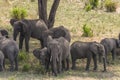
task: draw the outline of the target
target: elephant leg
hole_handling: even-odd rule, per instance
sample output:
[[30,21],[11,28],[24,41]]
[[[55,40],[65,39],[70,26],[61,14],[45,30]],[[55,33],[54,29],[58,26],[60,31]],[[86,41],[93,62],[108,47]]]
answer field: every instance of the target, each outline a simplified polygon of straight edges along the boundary
[[65,68],[65,62],[66,61],[62,60],[62,72]]
[[111,52],[112,52],[112,59],[114,62],[115,58],[116,52],[114,48]]
[[66,59],[67,66],[66,70],[69,70],[69,58]]
[[15,70],[18,70],[18,61],[16,56],[15,61]]
[[86,69],[84,70],[89,71],[90,61],[91,63],[91,57],[90,55],[87,59]]
[[11,63],[10,70],[10,71],[14,71],[14,60],[10,60],[10,65]]
[[75,64],[76,60],[77,59],[72,59],[72,69],[75,69],[76,67],[76,62]]
[[29,41],[30,37],[28,36],[25,37],[25,42],[26,52],[29,52]]
[[100,64],[102,61],[101,62],[102,59],[101,54],[98,55],[99,59]]
[[61,73],[62,69],[62,67],[61,58],[58,63],[58,73]]
[[3,61],[3,67],[5,70],[5,58]]
[[97,70],[97,57],[98,56],[94,55],[93,56],[94,68],[93,70]]
[[23,50],[22,49],[23,43],[24,38],[25,37],[20,34],[19,41],[19,49]]

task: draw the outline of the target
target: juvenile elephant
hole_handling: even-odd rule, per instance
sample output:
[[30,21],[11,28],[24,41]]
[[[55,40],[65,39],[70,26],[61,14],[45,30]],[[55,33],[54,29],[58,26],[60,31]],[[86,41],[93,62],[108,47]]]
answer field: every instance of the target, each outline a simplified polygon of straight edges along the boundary
[[47,47],[48,48],[48,52],[50,55],[50,60],[51,64],[52,72],[56,77],[57,75],[57,74],[61,72],[62,66],[62,62],[61,64],[62,60],[62,49],[59,43],[60,42],[55,41],[57,40],[54,40],[50,41]]
[[[101,40],[101,42],[100,42],[104,47],[105,48],[105,56],[107,61],[107,55],[108,55],[108,53],[110,53],[111,52],[112,53],[112,60],[114,60],[115,59],[115,55],[116,55],[116,48],[120,47],[120,40],[117,39],[114,39],[114,38],[106,38]],[[99,60],[101,62],[101,56],[99,56]],[[108,62],[108,61],[107,62]]]
[[[17,59],[19,51],[19,49],[17,43],[13,40],[6,38],[3,36],[1,37],[0,38],[0,49],[3,53],[5,58],[9,58],[8,59],[10,62],[11,66],[10,67],[10,71],[14,71],[15,70],[13,69],[18,70],[18,63]],[[4,65],[3,65],[5,69],[5,60],[4,62]],[[14,69],[14,65],[15,63],[15,67]]]
[[63,26],[59,26],[59,27],[49,29],[49,30],[44,31],[43,36],[42,34],[43,44],[45,48],[47,45],[47,40],[48,36],[52,36],[52,38],[56,38],[63,37],[69,42],[71,41],[71,36],[69,30],[67,29]]
[[[46,25],[43,20],[37,20],[39,19],[33,20],[29,20],[25,19],[20,21],[15,21],[13,25],[14,32],[13,33],[14,40],[16,40],[18,33],[20,33],[19,40],[19,48],[22,49],[23,43],[24,38],[25,40],[25,47],[27,52],[29,52],[29,43],[30,37],[35,38],[41,41],[41,43],[43,43],[42,38],[42,34],[45,30],[49,30],[48,29]],[[41,44],[42,46],[44,45],[42,44]]]
[[3,67],[4,59],[4,55],[2,51],[0,51],[0,71],[3,71]]
[[9,38],[8,35],[8,31],[4,29],[2,29],[0,30],[1,36],[6,36],[4,37]]
[[71,46],[71,51],[70,49],[71,54],[72,64],[72,69],[75,69],[76,66],[75,65],[76,60],[78,59],[87,58],[87,60],[86,69],[84,69],[88,71],[89,70],[89,66],[91,61],[91,58],[93,58],[94,66],[94,70],[97,70],[97,55],[99,54],[103,56],[103,60],[104,66],[103,64],[104,68],[104,71],[106,71],[106,64],[105,53],[104,46],[96,42],[85,42],[78,41],[74,42]]

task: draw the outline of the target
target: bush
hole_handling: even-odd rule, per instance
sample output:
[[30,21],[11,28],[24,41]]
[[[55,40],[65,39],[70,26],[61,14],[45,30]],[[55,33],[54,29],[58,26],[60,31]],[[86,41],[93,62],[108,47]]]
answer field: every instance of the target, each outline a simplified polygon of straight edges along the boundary
[[22,70],[24,72],[28,72],[30,70],[31,66],[28,64],[24,64]]
[[28,56],[25,52],[21,51],[18,55],[18,60],[21,61],[27,61],[28,57]]
[[116,11],[117,5],[117,3],[110,0],[106,0],[105,5],[105,7],[108,12],[112,12]]
[[89,4],[88,3],[85,7],[85,11],[87,11],[87,12],[91,10],[92,8],[93,7]]
[[18,20],[23,19],[27,16],[27,12],[25,8],[14,7],[11,11],[11,17],[15,19],[20,19]]
[[97,8],[99,1],[100,0],[88,0],[85,6],[85,10],[88,11],[90,11],[92,9]]
[[82,36],[87,37],[92,37],[93,35],[93,33],[90,27],[89,27],[85,24],[83,27],[83,32]]
[[92,9],[97,8],[98,4],[99,4],[99,0],[89,0],[90,4],[92,7]]
[[45,70],[44,66],[40,65],[37,65],[35,68],[36,73],[39,74],[40,73],[41,74],[45,74],[46,71]]

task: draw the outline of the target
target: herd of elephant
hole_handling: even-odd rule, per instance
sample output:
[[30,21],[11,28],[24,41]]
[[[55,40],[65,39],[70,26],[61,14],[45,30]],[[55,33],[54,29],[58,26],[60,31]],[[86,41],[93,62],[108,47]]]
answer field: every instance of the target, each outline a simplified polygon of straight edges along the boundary
[[[97,70],[97,60],[99,60],[99,62],[103,62],[103,71],[106,71],[106,65],[108,61],[108,53],[112,53],[112,58],[114,61],[116,53],[116,49],[120,47],[120,37],[119,35],[119,39],[111,38],[106,38],[102,39],[100,43],[95,41],[93,42],[87,42],[77,41],[73,42],[70,46],[71,36],[69,30],[62,26],[57,27],[48,29],[46,25],[43,20],[38,19],[34,20],[29,20],[25,19],[23,20],[11,19],[10,22],[13,28],[13,39],[10,39],[6,30],[2,29],[0,31],[0,71],[3,71],[5,68],[5,58],[8,58],[10,62],[11,66],[10,67],[10,71],[18,70],[18,56],[19,50],[21,50],[23,45],[23,41],[25,40],[25,44],[26,52],[29,52],[29,43],[30,37],[40,40],[41,46],[42,47],[33,50],[33,54],[36,58],[40,60],[42,65],[45,67],[46,71],[48,71],[50,64],[53,75],[57,76],[57,74],[69,69],[70,57],[71,56],[72,65],[72,69],[75,69],[76,67],[76,60],[78,59],[82,59],[87,58],[87,61],[85,70],[88,72],[91,60],[93,58],[94,66],[93,70]],[[18,35],[19,33],[19,47],[18,44],[16,43],[16,39]]]

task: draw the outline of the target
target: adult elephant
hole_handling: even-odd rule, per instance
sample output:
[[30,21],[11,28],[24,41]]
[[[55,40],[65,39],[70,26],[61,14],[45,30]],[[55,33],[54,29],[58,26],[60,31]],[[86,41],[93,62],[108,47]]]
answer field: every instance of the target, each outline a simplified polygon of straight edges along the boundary
[[[20,33],[19,42],[19,48],[22,49],[23,43],[24,38],[25,40],[25,47],[27,52],[29,52],[29,43],[30,37],[35,38],[41,41],[41,43],[43,43],[42,38],[42,33],[47,30],[49,29],[47,27],[43,20],[37,20],[39,19],[33,20],[29,20],[26,19],[22,20],[14,22],[13,27],[14,30],[13,35],[15,41],[19,32]],[[44,45],[42,44],[41,44],[42,46]]]
[[[11,66],[10,67],[10,71],[18,70],[18,63],[17,59],[19,51],[19,49],[17,43],[13,40],[3,37],[5,36],[0,36],[0,49],[3,53],[4,54],[4,58],[6,58],[10,61]],[[3,65],[5,69],[5,59],[4,60],[4,64]],[[15,67],[14,65],[15,63]]]
[[88,71],[89,70],[89,66],[92,58],[93,58],[94,66],[94,70],[97,70],[97,55],[99,54],[103,56],[103,61],[104,65],[102,66],[104,66],[104,70],[102,71],[106,71],[106,64],[105,53],[104,46],[99,43],[95,42],[84,42],[78,41],[74,42],[71,46],[71,51],[70,49],[72,61],[72,69],[75,69],[76,66],[75,65],[76,60],[78,59],[87,58],[87,60],[86,69],[84,69]]
[[48,30],[44,31],[43,35],[42,33],[43,44],[45,48],[47,45],[47,40],[48,36],[52,36],[52,38],[58,38],[62,37],[68,41],[69,43],[71,40],[71,36],[69,30],[67,29],[63,26],[59,26],[59,27],[52,28]]
[[[116,48],[120,47],[120,40],[114,38],[105,38],[101,40],[101,42],[100,42],[104,47],[105,48],[105,56],[107,61],[107,57],[109,52],[110,53],[111,52],[112,53],[112,60],[114,60],[115,59],[115,55],[116,55]],[[101,56],[99,56],[99,60],[101,62]],[[108,61],[107,62],[108,62]]]

